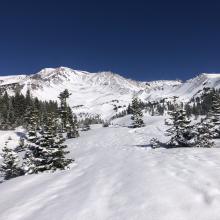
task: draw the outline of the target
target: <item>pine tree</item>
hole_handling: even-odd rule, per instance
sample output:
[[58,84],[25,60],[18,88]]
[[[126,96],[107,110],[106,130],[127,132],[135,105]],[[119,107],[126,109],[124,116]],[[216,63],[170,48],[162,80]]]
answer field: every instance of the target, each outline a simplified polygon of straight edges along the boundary
[[208,118],[211,119],[210,122],[213,122],[214,126],[214,137],[216,138],[220,138],[220,99],[219,94],[215,93],[217,92],[213,90],[212,101],[211,108],[209,112],[208,113]]
[[132,111],[130,103],[127,108],[127,114],[132,114]]
[[75,160],[68,158],[66,158],[65,155],[66,155],[70,152],[65,150],[67,147],[68,146],[63,144],[65,139],[63,137],[62,133],[59,133],[56,137],[52,148],[51,151],[51,158],[50,169],[54,171],[58,169],[63,170],[69,168],[69,165]]
[[30,174],[42,172],[50,169],[49,163],[49,159],[51,152],[50,148],[54,141],[53,140],[53,133],[52,118],[48,115],[46,118],[45,124],[42,131],[41,132],[41,137],[38,138],[33,144],[31,143],[28,144],[27,149],[24,160],[24,168],[26,171],[26,173]]
[[210,148],[214,146],[213,138],[214,136],[212,130],[214,126],[210,119],[206,117],[205,119],[202,119],[200,123],[199,123],[195,126],[196,128],[195,143],[195,147],[201,147]]
[[7,142],[6,141],[5,145],[2,150],[1,156],[3,157],[3,161],[0,167],[0,170],[3,175],[4,179],[7,180],[20,176],[23,174],[22,170],[19,166],[19,160],[18,156],[12,149],[7,146]]
[[60,105],[59,112],[61,120],[61,131],[63,132],[67,132],[67,138],[75,138],[79,136],[79,134],[77,128],[77,117],[74,115],[73,114],[71,109],[67,104],[67,100],[71,94],[69,93],[67,89],[60,93],[59,97],[60,101]]
[[58,98],[60,99],[60,106],[59,111],[62,123],[62,132],[65,132],[66,131],[66,127],[68,120],[68,112],[67,97],[68,99],[71,94],[70,94],[66,88],[63,92],[61,92]]
[[61,133],[57,134],[57,128],[53,114],[48,114],[46,124],[45,124],[41,133],[41,136],[38,141],[33,144],[29,144],[25,157],[25,161],[24,165],[25,169],[28,174],[37,173],[47,171],[54,171],[58,169],[64,169],[68,168],[68,165],[74,160],[65,158],[65,155],[69,152],[65,151],[66,145],[63,145],[64,139]]
[[0,108],[1,112],[0,117],[0,122],[1,126],[0,126],[2,130],[8,130],[9,128],[8,116],[9,104],[10,99],[9,98],[7,91],[6,91],[1,99],[0,106],[1,106]]
[[66,126],[67,134],[67,138],[74,138],[79,137],[79,133],[77,129],[77,118],[75,114],[74,116],[70,107],[68,107],[67,110],[67,122]]
[[39,115],[37,109],[33,106],[29,107],[28,107],[25,118],[27,130],[28,132],[28,141],[33,142],[31,143],[35,143],[37,140],[37,131],[39,120]]
[[16,91],[15,95],[12,100],[13,110],[14,108],[14,115],[16,120],[15,122],[16,126],[18,126],[23,125],[24,121],[24,116],[26,108],[25,101],[25,97],[21,94],[19,93],[21,92]]
[[27,108],[31,106],[33,106],[33,99],[32,101],[30,90],[28,89],[26,93],[25,99],[25,103],[26,107]]
[[145,125],[144,124],[142,117],[143,119],[143,114],[141,109],[140,106],[140,101],[137,97],[133,97],[131,106],[132,114],[131,118],[133,122],[132,125],[133,128],[141,127]]
[[191,128],[190,123],[191,121],[187,118],[185,110],[184,110],[177,105],[175,99],[174,100],[174,110],[169,112],[170,116],[170,120],[172,121],[171,127],[167,130],[167,136],[170,136],[171,138],[169,142],[168,143],[169,146],[174,147],[188,147],[192,146],[193,135],[191,131],[192,127]]

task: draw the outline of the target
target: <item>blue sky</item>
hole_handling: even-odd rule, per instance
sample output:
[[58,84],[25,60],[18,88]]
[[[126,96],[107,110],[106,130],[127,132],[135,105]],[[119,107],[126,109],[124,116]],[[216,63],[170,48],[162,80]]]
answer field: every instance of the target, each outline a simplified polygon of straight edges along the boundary
[[141,80],[168,79],[187,79],[201,72],[220,72],[220,1],[183,1],[179,0],[173,1],[166,0],[143,1],[137,0],[133,1],[115,0],[65,0],[59,1],[53,0],[40,0],[26,1],[6,0],[0,2],[0,75],[27,73],[34,73],[45,67],[67,66],[76,69],[86,70],[91,72],[109,70],[130,78]]

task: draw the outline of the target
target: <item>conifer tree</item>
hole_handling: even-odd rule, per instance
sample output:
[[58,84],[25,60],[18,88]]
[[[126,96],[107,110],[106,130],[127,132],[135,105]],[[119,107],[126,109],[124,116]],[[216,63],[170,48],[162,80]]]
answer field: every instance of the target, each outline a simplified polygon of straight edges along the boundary
[[7,90],[2,97],[0,104],[0,108],[1,112],[0,117],[0,122],[1,126],[0,126],[2,130],[8,130],[10,129],[9,116],[9,111],[10,99],[8,95]]
[[174,147],[188,147],[192,146],[193,135],[191,131],[192,127],[191,128],[190,123],[191,121],[187,118],[185,110],[184,110],[179,106],[177,105],[176,100],[176,96],[174,99],[174,108],[173,110],[169,112],[170,116],[170,120],[172,121],[171,127],[167,130],[167,136],[170,136],[171,138],[169,142],[168,143],[169,146]]
[[127,108],[127,114],[132,114],[132,111],[130,103]]
[[31,106],[33,106],[33,99],[32,101],[30,90],[28,89],[26,93],[25,99],[25,103],[26,107],[27,108]]
[[200,123],[199,123],[195,126],[196,128],[195,143],[195,147],[201,147],[210,148],[214,146],[213,138],[214,136],[212,130],[214,126],[210,119],[207,116],[204,120],[203,118]]
[[68,112],[67,97],[68,99],[70,95],[71,95],[67,89],[66,89],[62,92],[61,92],[58,98],[60,99],[60,106],[59,111],[61,119],[62,125],[62,132],[65,132],[66,131],[66,127],[68,120]]
[[23,124],[24,122],[24,116],[26,108],[25,102],[25,98],[22,94],[21,95],[19,91],[16,91],[15,95],[12,100],[13,107],[14,109],[14,113],[16,121],[16,126],[19,126]]
[[67,122],[66,126],[67,134],[67,138],[74,138],[79,137],[79,133],[77,129],[77,124],[78,126],[77,119],[76,115],[73,115],[72,111],[70,107],[68,107],[67,110]]
[[58,134],[54,140],[54,142],[53,146],[51,150],[51,157],[50,170],[52,170],[54,171],[58,169],[63,170],[69,168],[69,166],[74,160],[70,158],[66,158],[65,156],[70,152],[66,150],[67,146],[67,145],[64,144],[65,139],[63,137],[62,133],[58,133]]
[[37,140],[37,131],[39,120],[39,115],[37,109],[33,106],[29,107],[28,107],[25,118],[27,130],[28,132],[28,141],[33,142],[31,143],[35,143]]
[[73,114],[71,108],[68,106],[67,101],[67,100],[71,94],[70,94],[68,90],[67,89],[60,93],[59,97],[60,101],[60,105],[59,112],[61,120],[61,131],[63,132],[67,132],[67,138],[75,138],[79,136],[79,134],[77,130],[77,117],[74,115]]
[[58,169],[64,169],[68,168],[68,165],[74,160],[65,158],[65,156],[69,152],[65,151],[66,145],[63,145],[64,139],[61,133],[57,134],[57,126],[55,122],[54,124],[55,120],[52,114],[48,114],[46,124],[45,124],[41,133],[41,136],[38,141],[33,144],[29,144],[25,157],[25,161],[24,165],[26,172],[30,174],[35,173],[37,173],[47,171],[54,171]]
[[7,146],[7,142],[6,141],[5,145],[2,150],[1,156],[3,157],[3,161],[0,167],[0,170],[5,180],[9,180],[9,179],[17,177],[23,174],[22,170],[19,165],[19,160],[18,156],[12,149]]
[[140,106],[140,100],[136,97],[134,96],[132,100],[131,108],[132,114],[131,118],[133,122],[132,123],[132,127],[135,128],[144,126],[143,118],[143,114],[141,109]]
[[217,92],[213,90],[212,101],[211,108],[209,112],[208,113],[208,118],[210,119],[210,123],[212,122],[214,125],[214,137],[216,138],[220,138],[220,99],[219,94],[215,93]]

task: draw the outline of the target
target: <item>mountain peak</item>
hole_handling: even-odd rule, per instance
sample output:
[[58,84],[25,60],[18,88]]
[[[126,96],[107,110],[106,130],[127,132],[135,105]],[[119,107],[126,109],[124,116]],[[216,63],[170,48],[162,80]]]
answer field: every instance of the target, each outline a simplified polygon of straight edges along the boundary
[[[32,95],[44,100],[56,100],[59,95],[64,89],[68,89],[72,93],[69,102],[74,111],[80,113],[86,113],[97,114],[104,118],[110,117],[118,112],[113,109],[120,109],[122,112],[130,102],[134,94],[136,94],[144,101],[155,101],[171,97],[174,95],[179,96],[182,101],[189,101],[193,96],[201,94],[204,87],[209,87],[220,88],[220,74],[214,73],[203,73],[192,79],[185,82],[174,80],[162,80],[146,82],[131,80],[110,71],[104,71],[96,73],[91,73],[84,71],[76,70],[66,67],[60,66],[62,67],[50,68],[44,68],[37,73],[32,75],[0,77],[0,89],[3,91],[7,90],[11,94],[18,90],[25,94],[27,89],[31,89]],[[82,106],[76,108],[74,106]]]

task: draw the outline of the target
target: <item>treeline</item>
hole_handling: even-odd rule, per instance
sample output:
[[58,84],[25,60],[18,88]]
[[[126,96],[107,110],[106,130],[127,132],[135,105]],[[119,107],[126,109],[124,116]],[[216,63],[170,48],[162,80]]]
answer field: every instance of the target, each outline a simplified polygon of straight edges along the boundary
[[7,92],[7,91],[1,96],[0,97],[0,130],[10,130],[15,128],[19,126],[27,125],[26,117],[31,108],[34,108],[38,113],[39,125],[43,124],[45,118],[48,113],[57,113],[58,111],[58,103],[55,101],[40,101],[37,97],[33,98],[32,98],[29,90],[27,90],[27,92],[25,96],[22,94],[18,92],[13,96],[9,96]]
[[[219,89],[209,88],[204,88],[201,94],[201,96],[193,97],[189,102],[185,103],[178,101],[178,105],[183,109],[187,112],[186,113],[187,117],[194,117],[196,118],[201,115],[207,115],[210,110],[213,99],[213,96],[218,95],[220,94],[220,90]],[[175,104],[172,99],[168,99],[166,98],[158,101],[152,101],[144,102],[141,100],[138,101],[138,108],[152,116],[157,115],[163,115],[175,109]],[[124,117],[124,116],[129,114],[133,114],[133,107],[131,102],[126,109],[122,111],[115,114],[111,119],[112,120],[116,118]]]
[[[199,100],[201,100],[200,105],[202,102],[201,109],[203,114],[200,118],[195,120],[190,118],[183,104],[178,102],[178,97],[173,96],[172,107],[167,113],[170,116],[168,120],[165,120],[165,124],[169,127],[168,128],[165,133],[165,135],[170,137],[166,143],[161,143],[158,139],[154,138],[151,139],[150,144],[152,148],[161,147],[171,148],[176,147],[202,147],[209,148],[213,147],[215,143],[213,139],[220,139],[220,95],[218,91],[213,89],[211,90],[207,90],[208,94],[203,94]],[[136,128],[144,126],[142,109],[141,102],[137,97],[133,97],[132,102],[130,106],[130,111],[132,123],[131,127]]]
[[220,139],[220,96],[219,91],[213,90],[207,90],[208,93],[204,93],[200,98],[196,98],[198,106],[193,104],[193,107],[200,109],[200,114],[202,114],[202,117],[200,117],[200,120],[191,120],[184,106],[180,104],[176,101],[178,97],[174,97],[174,103],[173,101],[174,108],[167,113],[171,116],[170,117],[169,121],[165,121],[165,124],[169,127],[166,132],[166,135],[170,137],[169,141],[166,143],[161,143],[155,138],[152,139],[151,142],[152,147],[156,147],[163,146],[170,148],[175,147],[202,147],[209,148],[213,147],[215,143],[213,139]]
[[[19,95],[22,101],[19,106],[20,117],[14,113],[17,111],[16,106],[11,105],[15,99],[17,104],[18,93],[13,97],[8,97],[7,92],[3,97],[9,104],[9,108],[6,104],[6,108],[10,109],[16,122],[8,121],[9,117],[6,113],[3,119],[3,125],[13,128],[13,126],[23,125],[27,131],[26,137],[20,139],[19,145],[15,148],[9,148],[6,141],[1,154],[3,161],[0,167],[0,170],[4,179],[7,180],[18,176],[43,172],[52,172],[56,170],[61,170],[69,168],[70,163],[74,160],[65,156],[69,153],[66,149],[68,147],[64,144],[65,138],[75,138],[79,136],[78,129],[78,124],[76,116],[73,113],[67,102],[67,100],[71,95],[68,90],[64,90],[58,97],[60,101],[58,106],[56,102],[39,102],[39,100],[30,96],[29,90],[25,96]],[[24,108],[22,113],[22,107]]]

